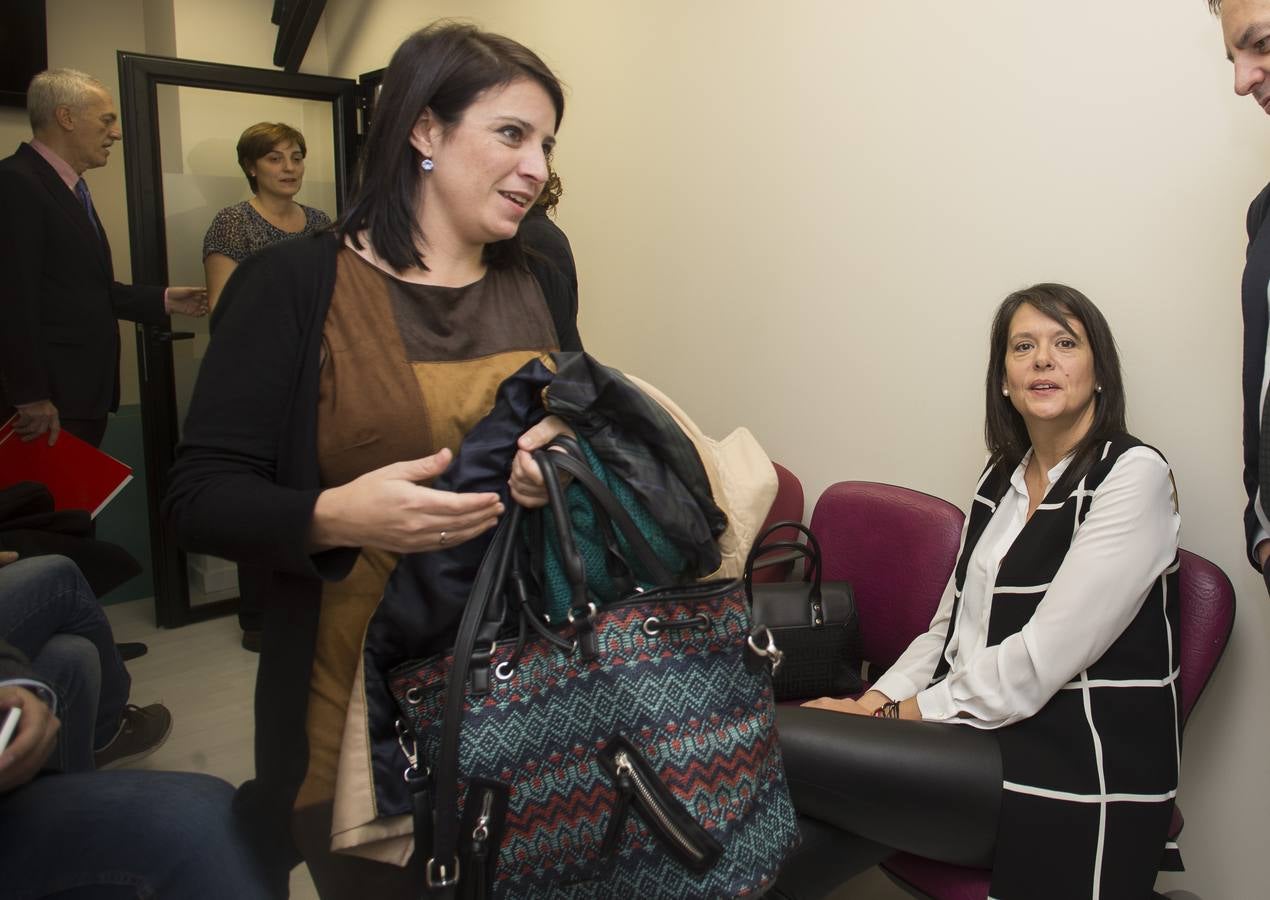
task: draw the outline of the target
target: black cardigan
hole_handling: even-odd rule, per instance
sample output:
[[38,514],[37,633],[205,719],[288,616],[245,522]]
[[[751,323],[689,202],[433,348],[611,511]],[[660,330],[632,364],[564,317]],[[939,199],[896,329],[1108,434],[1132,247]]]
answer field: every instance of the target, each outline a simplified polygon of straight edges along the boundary
[[[358,548],[339,548],[311,555],[306,548],[313,508],[321,491],[317,453],[317,418],[321,337],[334,286],[339,240],[331,234],[282,242],[243,262],[231,275],[213,321],[215,332],[201,367],[163,505],[164,520],[184,549],[223,557],[261,570],[263,596],[262,645],[255,694],[255,778],[240,787],[234,807],[268,862],[294,866],[300,859],[289,834],[292,806],[307,769],[306,710],[323,581],[345,578],[357,558]],[[529,268],[542,287],[562,349],[582,349],[576,325],[577,298],[564,276],[547,260],[529,259]]]

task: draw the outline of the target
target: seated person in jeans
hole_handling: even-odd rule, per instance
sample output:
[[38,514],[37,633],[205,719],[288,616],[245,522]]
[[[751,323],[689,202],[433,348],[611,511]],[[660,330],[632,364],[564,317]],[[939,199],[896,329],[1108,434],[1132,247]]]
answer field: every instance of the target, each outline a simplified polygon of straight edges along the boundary
[[[0,759],[0,891],[5,897],[30,898],[66,894],[97,897],[176,897],[196,900],[231,897],[252,900],[269,897],[252,852],[236,828],[231,812],[232,786],[219,779],[203,774],[141,771],[42,773],[58,743],[57,693],[27,665],[21,653],[0,640],[0,722],[11,707],[22,708],[17,729]],[[68,750],[70,756],[88,755],[88,747]]]
[[1178,779],[1179,736],[1177,551],[1179,523],[1170,468],[1160,453],[1125,433],[1123,386],[1115,344],[1105,318],[1083,294],[1063,285],[1043,284],[1010,295],[999,308],[992,327],[986,389],[989,463],[976,486],[956,567],[932,624],[859,701],[825,698],[778,711],[778,723],[793,800],[807,823],[805,846],[782,873],[775,896],[819,897],[853,873],[842,862],[854,856],[857,871],[900,849],[945,862],[993,869],[990,895],[1001,900],[1074,900],[1081,897],[1148,898],[1162,862]]
[[0,636],[30,660],[30,666],[40,680],[54,688],[64,731],[54,759],[54,767],[66,772],[108,768],[132,762],[153,752],[166,740],[171,728],[171,714],[161,703],[140,707],[127,703],[131,681],[118,652],[108,620],[87,582],[73,562],[64,557],[51,555],[21,559],[4,566],[0,558]]

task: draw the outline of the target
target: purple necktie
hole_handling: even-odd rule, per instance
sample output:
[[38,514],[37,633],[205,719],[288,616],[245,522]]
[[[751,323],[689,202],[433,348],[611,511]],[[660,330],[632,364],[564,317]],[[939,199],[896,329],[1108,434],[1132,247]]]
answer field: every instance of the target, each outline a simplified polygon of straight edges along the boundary
[[90,223],[100,239],[101,235],[97,225],[90,193],[83,178],[80,178],[75,185],[75,192],[86,212]]

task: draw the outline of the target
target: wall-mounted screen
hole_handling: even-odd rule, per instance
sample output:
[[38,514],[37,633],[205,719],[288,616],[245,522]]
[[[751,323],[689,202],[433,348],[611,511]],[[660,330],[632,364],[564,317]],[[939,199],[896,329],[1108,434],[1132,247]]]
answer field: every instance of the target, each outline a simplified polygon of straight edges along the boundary
[[45,9],[45,0],[3,0],[0,4],[0,104],[21,107],[26,106],[26,90],[33,76],[47,67],[47,43]]

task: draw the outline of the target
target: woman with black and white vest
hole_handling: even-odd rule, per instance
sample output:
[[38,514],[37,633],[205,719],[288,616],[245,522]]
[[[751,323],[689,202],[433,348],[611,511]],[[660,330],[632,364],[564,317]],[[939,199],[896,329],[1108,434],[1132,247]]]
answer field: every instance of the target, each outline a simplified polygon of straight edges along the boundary
[[793,798],[804,820],[805,845],[777,886],[786,897],[819,896],[849,875],[899,849],[955,864],[992,868],[991,898],[1136,900],[1150,897],[1157,870],[1177,856],[1166,843],[1178,778],[1179,754],[1177,546],[1180,521],[1170,467],[1160,453],[1126,433],[1122,379],[1114,340],[1102,314],[1082,293],[1061,284],[1040,284],[1010,295],[997,310],[991,334],[985,431],[991,458],[976,488],[957,564],[931,626],[859,700],[825,698],[779,711],[778,721]]

